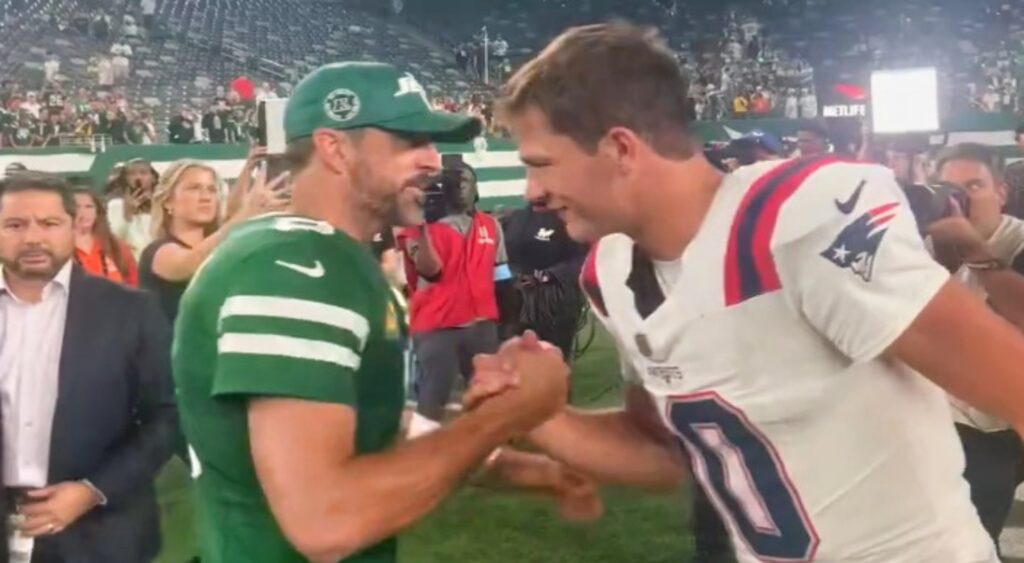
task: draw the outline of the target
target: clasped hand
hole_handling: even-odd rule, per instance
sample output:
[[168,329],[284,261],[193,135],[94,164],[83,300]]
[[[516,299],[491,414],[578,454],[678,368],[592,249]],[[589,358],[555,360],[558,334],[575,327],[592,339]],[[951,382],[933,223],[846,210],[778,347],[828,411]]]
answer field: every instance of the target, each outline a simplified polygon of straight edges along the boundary
[[[513,338],[504,344],[496,355],[477,356],[474,360],[474,374],[469,389],[463,394],[466,411],[491,407],[501,409],[500,416],[519,433],[526,433],[549,420],[564,408],[568,391],[569,370],[558,348],[542,341],[530,330],[521,337]],[[554,498],[563,517],[571,521],[592,521],[603,515],[603,506],[596,482],[587,475],[564,464],[544,457],[521,453],[513,454],[519,461],[512,461],[504,473],[516,484],[545,491]]]
[[553,416],[564,407],[568,391],[569,368],[565,363],[558,348],[539,340],[535,333],[528,331],[525,335],[507,341],[495,355],[481,355],[474,358],[474,374],[470,385],[463,397],[465,410],[473,410],[491,402],[495,408],[500,408],[519,432],[528,432]]

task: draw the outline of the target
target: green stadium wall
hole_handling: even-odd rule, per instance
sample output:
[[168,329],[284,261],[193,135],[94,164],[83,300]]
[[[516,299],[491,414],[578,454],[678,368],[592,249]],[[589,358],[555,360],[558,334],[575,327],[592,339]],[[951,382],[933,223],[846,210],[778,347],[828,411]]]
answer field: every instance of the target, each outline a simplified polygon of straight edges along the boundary
[[[178,145],[132,146],[108,146],[105,151],[93,153],[87,148],[78,149],[65,147],[0,150],[0,169],[17,161],[31,169],[73,176],[88,176],[96,188],[104,185],[108,172],[115,164],[135,158],[147,159],[161,172],[176,160],[188,158],[207,161],[226,179],[234,179],[241,170],[248,149],[240,145]],[[525,171],[511,142],[503,140],[490,140],[487,151],[478,153],[469,145],[440,145],[439,150],[446,154],[463,154],[465,160],[478,170],[481,198],[484,209],[520,205],[525,188]],[[947,121],[945,128],[948,133],[942,138],[933,139],[933,144],[954,144],[964,142],[976,142],[999,147],[1005,158],[1015,159],[1019,156],[1013,142],[1013,132],[1018,120],[1013,115],[994,114],[971,114],[956,117]],[[804,122],[800,120],[768,119],[764,120],[737,120],[718,122],[698,122],[693,125],[693,132],[705,141],[727,141],[754,129],[768,131],[780,136],[791,137]]]

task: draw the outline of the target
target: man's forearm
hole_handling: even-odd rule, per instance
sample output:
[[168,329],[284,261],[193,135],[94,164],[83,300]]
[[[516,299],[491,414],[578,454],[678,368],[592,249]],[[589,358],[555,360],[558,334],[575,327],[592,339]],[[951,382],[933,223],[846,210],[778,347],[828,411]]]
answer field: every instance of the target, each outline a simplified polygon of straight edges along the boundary
[[419,244],[413,256],[413,262],[416,268],[417,273],[429,279],[435,277],[441,272],[442,266],[441,260],[431,240],[429,233],[426,228],[420,230]]
[[479,463],[497,447],[511,439],[513,434],[500,411],[483,404],[478,410],[459,418],[437,431],[403,443],[386,452],[360,456],[348,462],[333,476],[331,484],[323,490],[316,500],[318,507],[309,507],[310,525],[316,526],[323,540],[316,542],[321,548],[303,549],[315,561],[337,561],[391,536],[412,524],[434,509]]
[[677,487],[685,477],[686,467],[681,451],[675,443],[655,437],[637,425],[628,412],[624,410],[596,413],[567,409],[531,433],[530,441],[553,457],[589,475],[603,483],[627,485],[653,489],[665,489]]

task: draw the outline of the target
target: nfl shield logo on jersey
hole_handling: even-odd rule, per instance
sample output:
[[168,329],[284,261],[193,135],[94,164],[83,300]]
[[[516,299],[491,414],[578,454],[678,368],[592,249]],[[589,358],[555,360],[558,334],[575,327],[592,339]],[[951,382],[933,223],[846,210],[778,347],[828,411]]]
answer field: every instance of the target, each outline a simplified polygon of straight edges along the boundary
[[876,207],[866,212],[842,230],[836,240],[820,255],[840,268],[849,269],[866,282],[871,281],[875,259],[881,243],[888,229],[888,225],[896,215],[896,211],[900,204],[895,202]]

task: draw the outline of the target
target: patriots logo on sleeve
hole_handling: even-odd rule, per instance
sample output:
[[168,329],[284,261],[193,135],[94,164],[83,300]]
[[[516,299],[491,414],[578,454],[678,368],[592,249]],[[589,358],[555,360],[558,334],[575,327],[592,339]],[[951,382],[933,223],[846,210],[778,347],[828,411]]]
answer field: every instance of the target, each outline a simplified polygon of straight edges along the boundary
[[843,229],[832,244],[820,255],[840,268],[850,270],[866,282],[871,282],[875,259],[890,222],[895,218],[899,203],[893,202],[872,208]]

